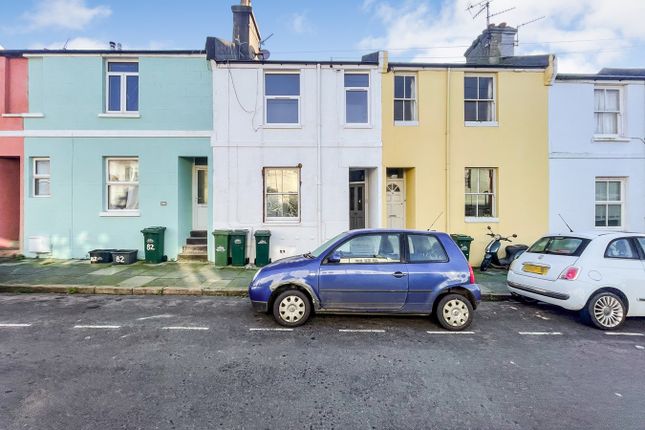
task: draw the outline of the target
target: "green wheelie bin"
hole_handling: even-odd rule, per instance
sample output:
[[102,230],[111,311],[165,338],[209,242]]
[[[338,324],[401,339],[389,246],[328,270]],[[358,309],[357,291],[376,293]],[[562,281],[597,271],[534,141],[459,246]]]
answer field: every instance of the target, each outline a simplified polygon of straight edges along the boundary
[[261,267],[265,266],[270,263],[270,240],[271,232],[267,230],[258,230],[254,233],[256,248],[255,246],[256,251],[255,264],[257,267]]
[[214,230],[212,234],[213,234],[215,241],[215,266],[227,266],[229,263],[229,258],[230,252],[229,247],[231,230]]
[[230,246],[231,264],[234,266],[244,266],[247,264],[246,251],[246,244],[247,240],[248,230],[244,229],[238,229],[230,232]]
[[459,247],[465,256],[467,260],[469,260],[470,248],[471,243],[474,239],[468,235],[460,234],[450,234],[451,237]]
[[166,227],[160,226],[145,227],[142,231],[144,238],[145,262],[148,263],[153,263],[157,264],[167,260],[167,258],[164,254],[164,239]]

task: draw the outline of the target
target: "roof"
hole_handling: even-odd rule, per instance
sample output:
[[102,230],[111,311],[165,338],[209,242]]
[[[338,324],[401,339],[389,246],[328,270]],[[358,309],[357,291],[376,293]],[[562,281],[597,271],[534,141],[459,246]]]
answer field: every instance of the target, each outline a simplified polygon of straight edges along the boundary
[[635,80],[633,81],[645,80],[645,69],[641,68],[603,68],[596,74],[558,74],[556,80],[568,81],[583,80]]
[[390,68],[404,67],[421,68],[484,68],[488,69],[493,68],[503,68],[501,69],[514,68],[543,69],[549,66],[550,55],[533,55],[529,56],[517,56],[501,57],[500,62],[496,64],[484,63],[422,63],[389,62]]
[[615,237],[620,237],[641,236],[645,234],[645,233],[628,232],[624,231],[620,231],[590,230],[592,231],[568,232],[564,232],[550,233],[544,236],[553,236],[576,237],[586,239],[594,239],[602,236]]
[[28,55],[166,55],[170,56],[175,55],[205,55],[205,50],[112,50],[108,49],[104,50],[76,50],[66,49],[56,50],[42,49],[40,50],[0,50],[0,56],[14,57]]

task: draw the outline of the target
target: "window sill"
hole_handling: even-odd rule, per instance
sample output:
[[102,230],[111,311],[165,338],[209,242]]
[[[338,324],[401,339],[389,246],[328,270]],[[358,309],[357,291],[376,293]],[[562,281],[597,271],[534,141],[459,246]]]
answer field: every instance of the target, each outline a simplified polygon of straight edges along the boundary
[[39,199],[43,199],[50,198],[51,196],[51,194],[47,195],[31,195],[32,198]]
[[464,124],[467,127],[498,127],[499,125],[497,121],[465,121]]
[[108,112],[109,113],[104,113],[98,114],[98,117],[103,118],[140,118],[140,114],[138,112],[126,113],[120,113],[116,112],[112,113]]
[[418,126],[420,122],[416,121],[395,121],[394,124],[397,127],[407,127]]
[[345,123],[344,126],[344,128],[349,129],[371,129],[372,127],[372,125],[368,123]]
[[632,140],[628,138],[621,136],[596,135],[593,136],[593,141],[596,142],[629,142]]
[[108,211],[100,212],[99,215],[101,217],[139,217],[140,215],[140,211],[136,210],[122,210],[120,211]]
[[301,220],[299,219],[297,220],[265,220],[262,225],[271,226],[300,226],[301,224]]
[[468,223],[499,223],[499,218],[495,217],[465,217],[465,222]]
[[303,125],[299,124],[264,124],[263,127],[265,129],[301,129]]
[[5,113],[1,115],[4,118],[43,118],[45,115],[42,113]]

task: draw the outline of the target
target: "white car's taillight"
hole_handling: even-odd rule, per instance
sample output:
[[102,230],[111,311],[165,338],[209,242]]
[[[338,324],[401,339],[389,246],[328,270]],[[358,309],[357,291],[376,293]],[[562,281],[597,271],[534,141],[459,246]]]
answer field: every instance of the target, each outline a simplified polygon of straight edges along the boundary
[[562,273],[559,278],[564,280],[568,280],[571,281],[576,280],[580,272],[580,268],[578,267],[572,266],[568,266]]

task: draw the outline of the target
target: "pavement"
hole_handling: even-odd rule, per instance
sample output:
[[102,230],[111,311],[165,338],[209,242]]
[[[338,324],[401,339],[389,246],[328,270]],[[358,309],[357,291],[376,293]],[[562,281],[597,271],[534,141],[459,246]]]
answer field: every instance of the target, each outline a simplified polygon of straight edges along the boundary
[[[147,264],[141,261],[130,265],[92,264],[87,260],[70,260],[7,259],[0,261],[0,292],[39,293],[96,294],[141,295],[186,295],[247,296],[247,288],[257,269],[253,268],[216,267],[211,263],[185,263],[167,262],[159,264]],[[477,282],[481,285],[483,300],[505,300],[511,297],[506,285],[506,273],[498,270],[490,270],[486,272],[475,272]]]
[[253,313],[246,298],[216,297],[1,294],[0,299],[0,429],[182,429],[241,428],[329,429],[340,428],[367,429],[469,428],[474,429],[604,429],[609,428],[642,429],[645,418],[643,398],[645,351],[645,318],[630,318],[622,329],[611,334],[580,324],[577,314],[544,304],[528,305],[511,301],[482,303],[468,332],[453,333],[442,330],[431,318],[316,315],[306,325],[288,331],[277,325],[269,315]]

